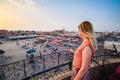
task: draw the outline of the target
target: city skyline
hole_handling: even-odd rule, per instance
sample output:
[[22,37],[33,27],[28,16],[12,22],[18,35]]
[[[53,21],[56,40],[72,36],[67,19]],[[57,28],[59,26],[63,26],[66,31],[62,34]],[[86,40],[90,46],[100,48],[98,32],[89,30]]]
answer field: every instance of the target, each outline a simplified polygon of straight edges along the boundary
[[120,6],[120,0],[79,0],[0,0],[0,29],[15,30],[26,30],[45,31],[50,31],[57,30],[65,28],[65,30],[70,31],[77,31],[77,27],[81,22],[86,20],[90,21],[93,25],[94,29],[96,32],[105,31],[116,31],[116,30],[120,31],[119,26],[120,28],[120,22],[119,24],[120,18],[120,9],[119,4]]

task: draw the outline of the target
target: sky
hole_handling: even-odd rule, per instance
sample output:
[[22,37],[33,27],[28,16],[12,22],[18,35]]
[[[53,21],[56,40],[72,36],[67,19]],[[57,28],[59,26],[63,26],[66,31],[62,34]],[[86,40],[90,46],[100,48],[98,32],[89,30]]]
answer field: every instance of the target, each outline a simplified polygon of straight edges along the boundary
[[109,31],[109,32],[118,30],[120,33],[120,0],[0,0],[0,31],[1,29],[14,30],[21,30],[47,31],[59,30],[64,28],[67,31],[78,31],[77,25],[78,26],[81,22],[86,21],[90,21],[93,25],[95,31],[98,32]]

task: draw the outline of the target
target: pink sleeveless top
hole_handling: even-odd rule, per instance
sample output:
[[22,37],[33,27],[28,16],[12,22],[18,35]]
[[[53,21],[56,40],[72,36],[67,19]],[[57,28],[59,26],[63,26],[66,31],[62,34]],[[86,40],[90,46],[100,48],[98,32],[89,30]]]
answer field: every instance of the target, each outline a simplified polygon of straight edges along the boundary
[[83,43],[75,50],[73,62],[73,66],[77,68],[78,69],[82,68],[81,67],[82,61],[82,52],[85,47],[88,46],[90,47],[92,51],[92,55],[91,59],[92,61],[92,58],[96,50],[94,47],[93,48],[90,42],[91,41],[87,41]]

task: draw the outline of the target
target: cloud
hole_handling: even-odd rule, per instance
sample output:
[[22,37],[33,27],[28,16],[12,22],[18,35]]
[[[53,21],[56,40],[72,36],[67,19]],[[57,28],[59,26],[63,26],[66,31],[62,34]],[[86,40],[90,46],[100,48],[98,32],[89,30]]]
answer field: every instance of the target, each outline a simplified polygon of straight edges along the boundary
[[36,12],[39,10],[36,5],[33,1],[34,0],[0,0],[0,7],[10,9],[17,10],[26,11],[24,10]]

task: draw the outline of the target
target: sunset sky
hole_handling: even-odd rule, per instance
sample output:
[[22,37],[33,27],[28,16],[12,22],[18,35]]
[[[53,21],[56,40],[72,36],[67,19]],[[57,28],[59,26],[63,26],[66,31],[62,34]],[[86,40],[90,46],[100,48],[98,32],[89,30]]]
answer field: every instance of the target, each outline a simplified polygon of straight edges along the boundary
[[82,21],[87,20],[91,22],[92,23],[95,30],[96,31],[116,31],[116,30],[120,31],[120,0],[0,0],[0,29],[15,30],[27,30],[44,31],[48,31],[57,30],[65,28],[65,30],[70,31],[77,31],[77,27]]

